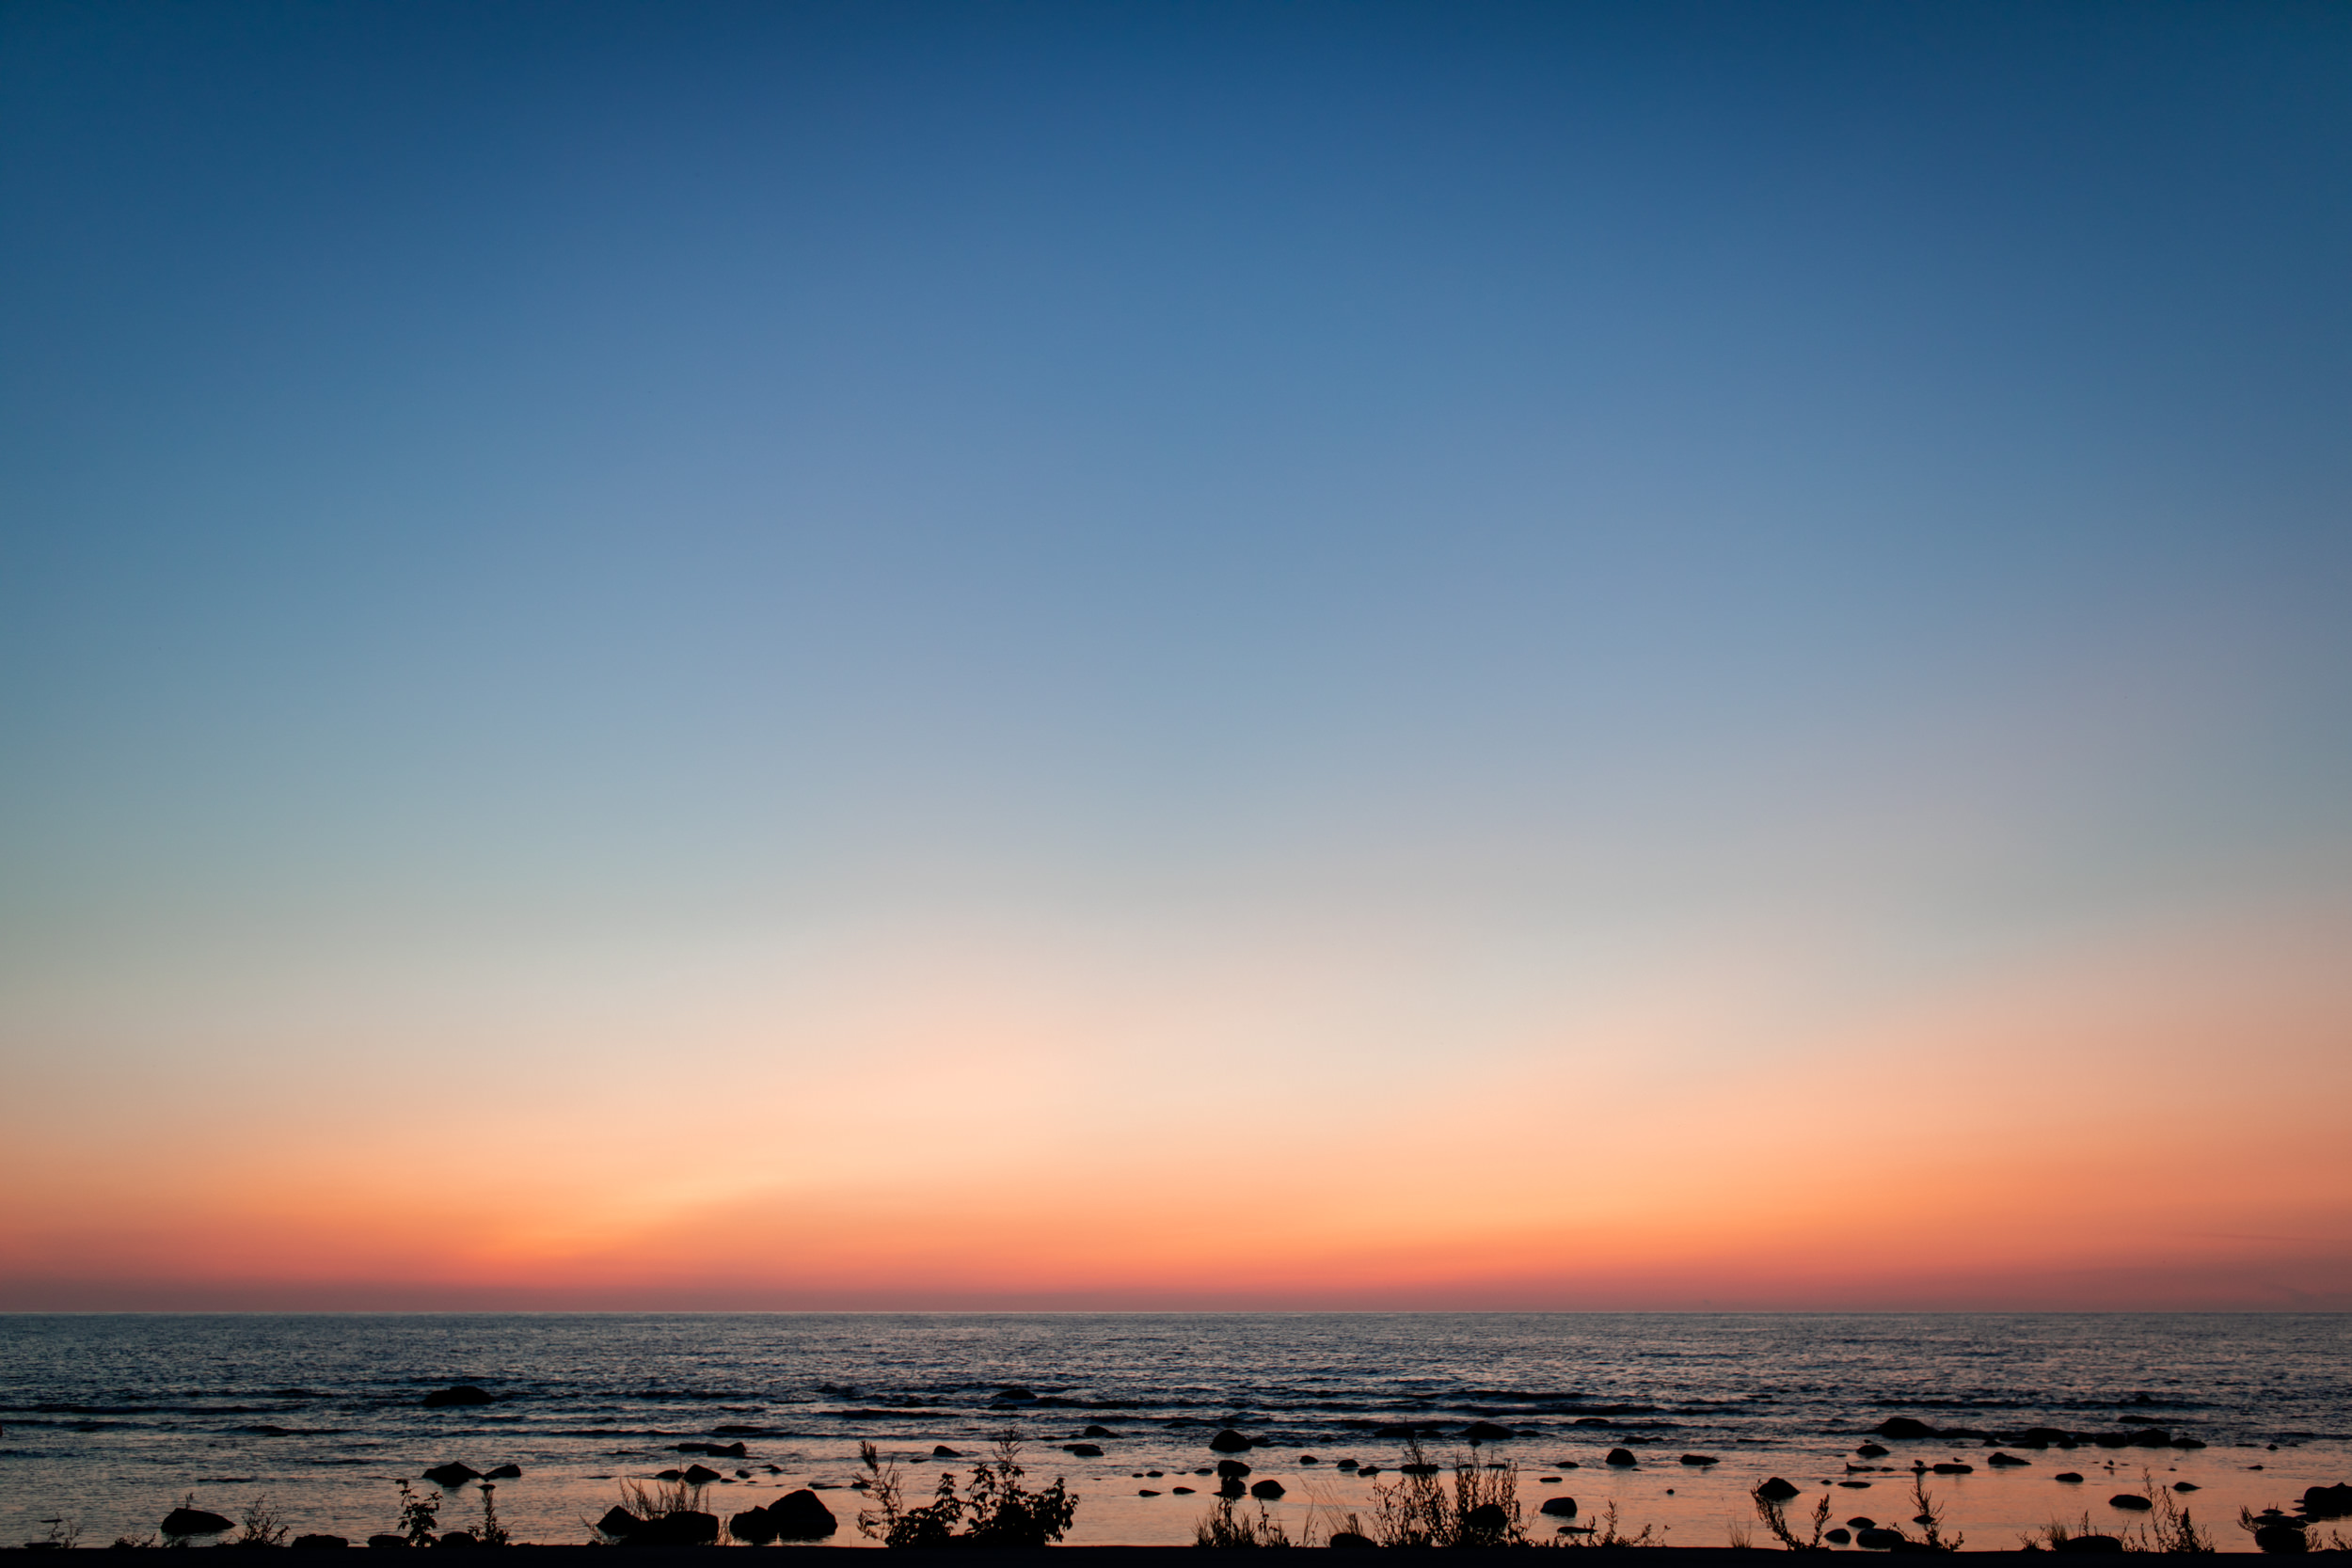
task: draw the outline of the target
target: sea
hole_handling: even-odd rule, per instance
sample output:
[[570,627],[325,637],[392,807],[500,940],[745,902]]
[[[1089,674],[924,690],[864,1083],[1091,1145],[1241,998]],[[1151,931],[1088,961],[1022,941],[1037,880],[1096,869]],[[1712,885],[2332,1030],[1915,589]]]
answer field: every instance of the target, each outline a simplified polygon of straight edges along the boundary
[[[1230,1427],[1257,1441],[1243,1461],[1285,1491],[1266,1511],[1295,1537],[1372,1509],[1375,1487],[1394,1482],[1411,1426],[1431,1461],[1506,1465],[1536,1532],[1585,1527],[1614,1503],[1620,1529],[1675,1546],[1768,1545],[1748,1494],[1773,1475],[1798,1487],[1792,1516],[1830,1497],[1835,1517],[1909,1525],[1915,1463],[1968,1466],[1924,1477],[1944,1522],[1971,1549],[2007,1549],[2056,1521],[2109,1534],[2142,1523],[2108,1499],[2162,1487],[2226,1550],[2251,1550],[2239,1510],[2291,1507],[2306,1487],[2352,1481],[2352,1316],[2328,1315],[1060,1314],[0,1315],[0,1545],[75,1536],[84,1546],[146,1537],[183,1500],[235,1518],[262,1499],[294,1529],[362,1540],[396,1526],[401,1481],[439,1498],[445,1528],[480,1521],[479,1485],[439,1489],[418,1478],[437,1464],[519,1467],[493,1496],[501,1522],[520,1542],[581,1543],[627,1483],[701,1462],[722,1471],[704,1506],[722,1516],[813,1486],[843,1522],[834,1544],[857,1545],[859,1445],[870,1442],[927,1498],[940,1473],[1012,1433],[1031,1485],[1061,1478],[1079,1497],[1072,1544],[1187,1544],[1213,1501],[1212,1436]],[[2010,1450],[2026,1464],[1995,1468],[1977,1437],[1887,1441],[1883,1458],[1858,1454],[1873,1428],[1899,1415],[1942,1429],[2161,1430],[2204,1447]],[[458,1384],[490,1391],[493,1404],[427,1408],[424,1396]],[[739,1442],[742,1458],[685,1454],[677,1444]],[[1481,1420],[1514,1433],[1472,1445],[1460,1433]],[[1535,1513],[1560,1496],[1578,1499],[1575,1519]]]

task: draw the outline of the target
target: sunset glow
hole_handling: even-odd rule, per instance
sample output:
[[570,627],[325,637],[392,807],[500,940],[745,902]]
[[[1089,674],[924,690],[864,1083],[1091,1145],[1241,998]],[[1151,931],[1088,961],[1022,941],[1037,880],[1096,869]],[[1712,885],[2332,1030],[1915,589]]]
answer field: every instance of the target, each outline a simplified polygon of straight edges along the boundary
[[0,16],[0,1308],[2352,1308],[2352,31],[2341,8],[1661,8],[29,7]]

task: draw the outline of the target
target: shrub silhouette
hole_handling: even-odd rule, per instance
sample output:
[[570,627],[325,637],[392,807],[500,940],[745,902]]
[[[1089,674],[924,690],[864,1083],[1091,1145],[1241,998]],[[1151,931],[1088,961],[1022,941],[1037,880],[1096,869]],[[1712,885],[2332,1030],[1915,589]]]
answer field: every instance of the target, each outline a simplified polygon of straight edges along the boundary
[[965,1497],[957,1496],[955,1472],[943,1472],[931,1503],[912,1509],[903,1503],[902,1483],[895,1460],[885,1464],[870,1442],[860,1443],[871,1507],[861,1511],[856,1521],[860,1532],[894,1547],[958,1545],[1038,1547],[1058,1541],[1069,1528],[1080,1498],[1069,1493],[1062,1478],[1040,1491],[1030,1491],[1020,1484],[1025,1472],[1016,1461],[1021,1445],[1017,1433],[1008,1432],[994,1441],[995,1462],[977,1462]]

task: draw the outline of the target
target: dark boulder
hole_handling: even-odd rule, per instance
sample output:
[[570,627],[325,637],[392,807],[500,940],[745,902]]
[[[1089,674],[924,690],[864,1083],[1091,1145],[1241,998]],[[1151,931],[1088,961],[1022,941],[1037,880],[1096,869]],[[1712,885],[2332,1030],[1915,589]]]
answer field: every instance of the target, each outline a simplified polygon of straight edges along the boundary
[[678,1481],[683,1479],[685,1473],[673,1467],[656,1472],[654,1479],[665,1481]]
[[2109,1505],[2117,1509],[2131,1512],[2148,1512],[2153,1505],[2147,1497],[2137,1494],[2119,1494],[2110,1497]]
[[1872,1517],[1858,1515],[1849,1518],[1846,1522],[1847,1526],[1855,1529],[1862,1529],[1875,1528],[1877,1523]]
[[486,1480],[504,1480],[518,1479],[523,1475],[519,1466],[511,1463],[497,1466],[484,1475]]
[[778,1539],[779,1530],[765,1508],[755,1508],[733,1515],[728,1522],[729,1534],[737,1541],[750,1544],[766,1544]]
[[1700,1466],[1712,1465],[1720,1463],[1719,1458],[1715,1456],[1693,1453],[1686,1453],[1679,1456],[1678,1463],[1685,1465]]
[[234,1521],[215,1513],[183,1506],[173,1509],[166,1515],[159,1528],[164,1536],[183,1538],[220,1533],[234,1528]]
[[1251,1466],[1240,1461],[1228,1459],[1219,1461],[1215,1468],[1215,1473],[1223,1479],[1235,1479],[1251,1474]]
[[1136,1496],[1148,1497],[1155,1497],[1162,1495],[1158,1490],[1151,1489],[1138,1489]]
[[687,1468],[680,1478],[688,1484],[693,1486],[706,1486],[722,1479],[722,1473],[704,1465],[696,1464]]
[[1473,1507],[1463,1517],[1463,1523],[1469,1534],[1474,1538],[1492,1541],[1503,1536],[1510,1528],[1512,1521],[1510,1513],[1501,1504],[1489,1502]]
[[1890,1451],[1883,1446],[1873,1442],[1866,1442],[1855,1450],[1858,1457],[1869,1459],[1884,1456]]
[[1039,1398],[1033,1391],[1025,1386],[1009,1386],[1000,1389],[995,1399],[1000,1402],[1033,1402]]
[[803,1540],[829,1537],[838,1529],[838,1520],[814,1491],[803,1488],[786,1495],[768,1505],[766,1512],[774,1523],[780,1539]]
[[1932,1472],[1939,1475],[1962,1475],[1974,1473],[1974,1466],[1963,1463],[1938,1463],[1931,1466]]
[[450,1462],[423,1470],[422,1476],[446,1489],[456,1487],[469,1481],[479,1479],[481,1473],[461,1463]]
[[1239,1478],[1229,1477],[1222,1480],[1216,1491],[1216,1495],[1222,1498],[1237,1499],[1247,1495],[1247,1484]]
[[1511,1439],[1517,1435],[1513,1429],[1487,1420],[1478,1420],[1462,1429],[1460,1435],[1470,1442],[1475,1443]]
[[932,1458],[960,1458],[964,1456],[960,1451],[943,1444],[936,1445],[932,1450]]
[[460,1385],[430,1392],[422,1398],[421,1403],[424,1408],[487,1405],[496,1402],[496,1396],[475,1386]]
[[472,1548],[481,1544],[469,1530],[453,1530],[438,1537],[434,1544],[442,1548]]
[[1897,1530],[1873,1528],[1860,1529],[1854,1536],[1854,1543],[1858,1547],[1870,1550],[1891,1550],[1905,1544],[1905,1538]]
[[619,1539],[632,1538],[644,1522],[625,1509],[615,1505],[598,1519],[595,1527],[601,1534]]
[[1756,1487],[1753,1494],[1756,1497],[1767,1501],[1785,1501],[1800,1495],[1800,1489],[1779,1477],[1772,1477]]
[[1545,1499],[1539,1507],[1540,1513],[1558,1517],[1572,1518],[1578,1515],[1578,1501],[1570,1497],[1562,1496]]
[[2265,1525],[2255,1528],[2254,1539],[2258,1549],[2264,1553],[2300,1554],[2308,1551],[2309,1544],[2301,1528],[2289,1525]]
[[1425,1463],[1410,1463],[1399,1465],[1398,1470],[1400,1474],[1422,1477],[1434,1476],[1439,1473],[1440,1468],[1437,1464]]
[[1120,1435],[1112,1430],[1099,1424],[1089,1424],[1084,1428],[1079,1435],[1083,1438],[1115,1438]]
[[1104,1451],[1100,1446],[1093,1443],[1081,1442],[1064,1445],[1065,1450],[1073,1456],[1084,1458],[1097,1458],[1103,1456]]
[[2352,1483],[2341,1483],[2333,1486],[2314,1486],[2306,1489],[2301,1499],[2303,1512],[2312,1519],[2329,1519],[2352,1516]]
[[1996,1467],[2027,1466],[2031,1462],[2018,1458],[2004,1451],[1996,1451],[1988,1458],[1988,1465]]
[[2034,1426],[2015,1434],[2008,1440],[2015,1446],[2041,1449],[2072,1442],[2071,1434],[2062,1429],[2044,1426]]
[[1604,1463],[1611,1466],[1627,1467],[1635,1465],[1638,1462],[1630,1451],[1623,1448],[1613,1448],[1606,1455]]
[[1892,1439],[1926,1439],[1939,1435],[1937,1429],[1913,1418],[1896,1417],[1887,1419],[1872,1430],[1878,1435]]
[[2053,1551],[2098,1555],[2120,1555],[2126,1549],[2121,1538],[2094,1533],[2073,1536],[2053,1544]]
[[1253,1483],[1248,1490],[1253,1497],[1263,1500],[1276,1500],[1284,1496],[1286,1489],[1278,1480],[1269,1478]]
[[350,1545],[347,1539],[339,1535],[313,1533],[294,1537],[291,1543],[292,1547],[298,1549],[326,1549],[346,1548]]
[[2053,1479],[2057,1481],[2062,1483],[2081,1483],[2084,1480],[2083,1476],[2078,1473],[2070,1471],[2058,1473]]
[[1327,1544],[1332,1549],[1361,1549],[1374,1547],[1375,1544],[1368,1537],[1353,1531],[1338,1531],[1329,1537]]
[[377,1533],[370,1536],[367,1543],[369,1547],[388,1549],[407,1547],[409,1544],[405,1536],[390,1533]]
[[1249,1440],[1237,1432],[1230,1428],[1221,1430],[1213,1436],[1208,1445],[1213,1451],[1223,1453],[1236,1453],[1248,1450],[1251,1446]]
[[1823,1539],[1835,1544],[1847,1544],[1852,1538],[1851,1532],[1844,1527],[1831,1528],[1824,1532]]

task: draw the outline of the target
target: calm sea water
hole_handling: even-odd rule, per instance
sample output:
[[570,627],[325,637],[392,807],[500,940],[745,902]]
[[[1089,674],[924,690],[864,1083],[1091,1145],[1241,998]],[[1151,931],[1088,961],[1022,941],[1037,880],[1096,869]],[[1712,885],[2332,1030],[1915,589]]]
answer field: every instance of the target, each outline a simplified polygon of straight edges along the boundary
[[[1188,1542],[1207,1493],[1208,1437],[1227,1424],[1275,1439],[1248,1459],[1290,1489],[1278,1509],[1296,1530],[1310,1508],[1367,1508],[1372,1484],[1333,1468],[1342,1456],[1393,1466],[1402,1445],[1372,1434],[1380,1424],[1500,1422],[1523,1434],[1479,1451],[1518,1465],[1524,1502],[1565,1492],[1590,1514],[1613,1498],[1626,1523],[1660,1526],[1670,1544],[1720,1545],[1751,1513],[1745,1492],[1769,1474],[1833,1495],[1837,1517],[1908,1518],[1908,1475],[1846,1470],[1866,1430],[1897,1413],[1949,1427],[2112,1429],[2122,1416],[2153,1418],[2209,1448],[2029,1452],[2027,1468],[1994,1471],[1978,1442],[1898,1444],[1895,1460],[1966,1460],[1974,1474],[1934,1478],[1934,1492],[1971,1546],[2004,1547],[2055,1517],[2120,1521],[2106,1498],[2153,1477],[2201,1488],[2184,1497],[2229,1550],[2251,1544],[2232,1523],[2240,1505],[2290,1504],[2305,1486],[2352,1480],[2352,1319],[2342,1315],[508,1315],[0,1316],[0,1544],[40,1537],[48,1517],[78,1518],[86,1545],[148,1531],[184,1494],[225,1514],[267,1493],[300,1528],[360,1537],[393,1527],[397,1481],[446,1461],[523,1468],[496,1497],[517,1539],[581,1542],[623,1480],[690,1463],[674,1445],[748,1427],[747,1479],[713,1485],[708,1505],[723,1515],[802,1485],[850,1482],[861,1438],[907,1462],[927,1493],[934,1443],[972,1451],[1007,1428],[1021,1433],[1034,1481],[1064,1475],[1082,1497],[1073,1542]],[[494,1406],[425,1410],[423,1393],[460,1381],[495,1391]],[[477,1519],[480,1497],[469,1486],[448,1496],[445,1524]],[[1065,1452],[1089,1423],[1111,1429],[1098,1459]],[[827,1493],[852,1544],[856,1492]],[[1621,1444],[1643,1458],[1632,1471],[1600,1465]],[[1677,1464],[1685,1450],[1720,1455],[1710,1471]],[[1008,1403],[1014,1385],[1041,1398]]]

